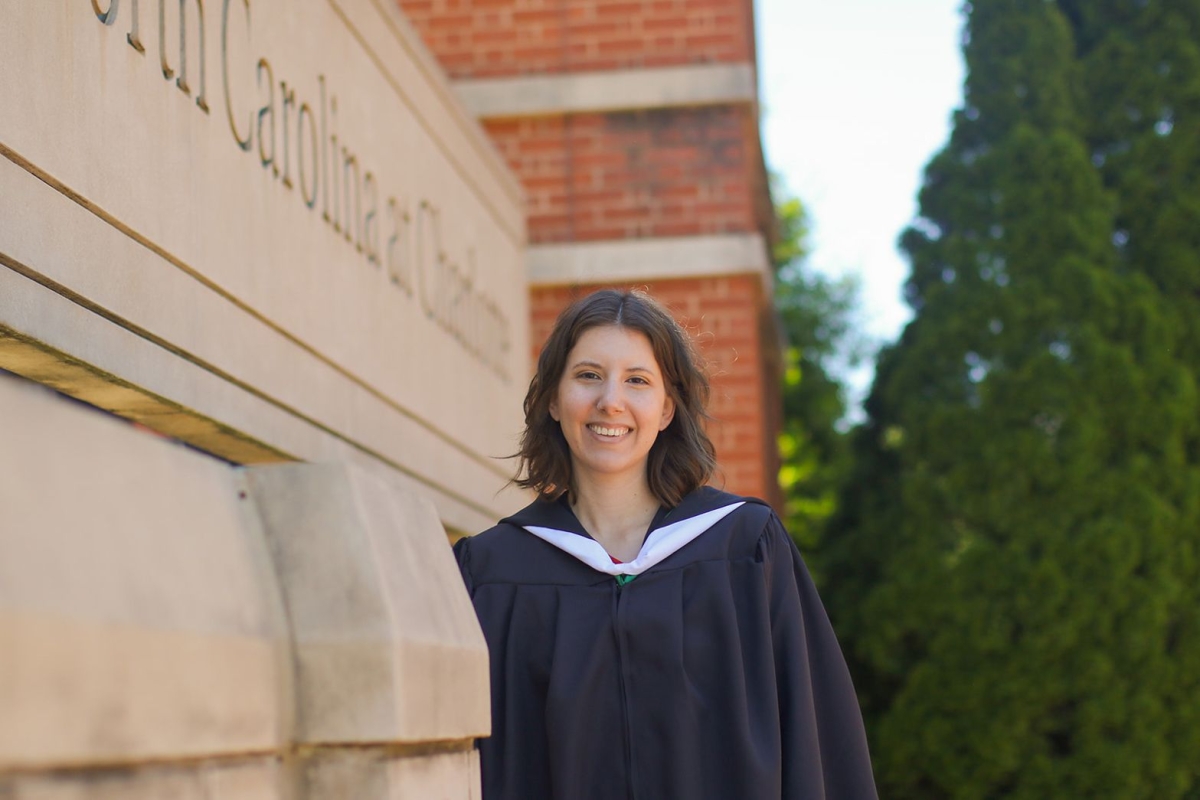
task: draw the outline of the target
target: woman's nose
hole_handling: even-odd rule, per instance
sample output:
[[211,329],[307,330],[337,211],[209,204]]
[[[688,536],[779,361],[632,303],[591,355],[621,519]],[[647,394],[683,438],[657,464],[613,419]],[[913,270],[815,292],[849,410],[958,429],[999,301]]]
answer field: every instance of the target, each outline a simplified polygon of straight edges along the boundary
[[611,412],[622,410],[624,404],[621,384],[617,381],[606,381],[603,386],[597,404],[599,409]]

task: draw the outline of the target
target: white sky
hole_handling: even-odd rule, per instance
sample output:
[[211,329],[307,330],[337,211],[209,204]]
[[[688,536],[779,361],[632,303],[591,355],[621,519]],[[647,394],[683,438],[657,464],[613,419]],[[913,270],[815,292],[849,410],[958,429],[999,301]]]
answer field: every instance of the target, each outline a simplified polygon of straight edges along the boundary
[[[859,273],[862,285],[862,318],[867,334],[875,340],[894,340],[910,314],[900,295],[909,267],[896,248],[897,237],[914,216],[923,166],[948,138],[950,112],[961,103],[960,0],[755,0],[765,149],[768,168],[782,176],[784,189],[807,205],[813,229],[811,263],[828,274]],[[850,378],[857,400],[871,379],[869,368]]]

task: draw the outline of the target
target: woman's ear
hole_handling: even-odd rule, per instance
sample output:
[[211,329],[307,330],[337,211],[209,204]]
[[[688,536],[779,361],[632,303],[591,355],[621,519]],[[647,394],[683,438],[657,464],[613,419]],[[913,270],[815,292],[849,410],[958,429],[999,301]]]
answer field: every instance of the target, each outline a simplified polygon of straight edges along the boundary
[[556,422],[560,421],[557,397],[556,395],[550,399],[548,406],[549,414]]
[[676,408],[674,399],[668,394],[665,400],[659,428],[660,432],[666,429],[673,420]]

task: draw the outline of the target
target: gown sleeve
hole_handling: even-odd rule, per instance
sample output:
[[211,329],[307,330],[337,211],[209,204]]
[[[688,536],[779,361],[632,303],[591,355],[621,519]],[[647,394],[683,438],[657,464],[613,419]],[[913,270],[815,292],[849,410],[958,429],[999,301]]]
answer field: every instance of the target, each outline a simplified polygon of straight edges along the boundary
[[469,596],[474,597],[474,592],[473,583],[470,572],[470,537],[463,537],[453,544],[453,551]]
[[859,704],[841,649],[814,585],[796,546],[773,513],[763,534],[762,544],[770,602],[771,626],[778,686],[783,757],[783,799],[788,800],[878,800]]

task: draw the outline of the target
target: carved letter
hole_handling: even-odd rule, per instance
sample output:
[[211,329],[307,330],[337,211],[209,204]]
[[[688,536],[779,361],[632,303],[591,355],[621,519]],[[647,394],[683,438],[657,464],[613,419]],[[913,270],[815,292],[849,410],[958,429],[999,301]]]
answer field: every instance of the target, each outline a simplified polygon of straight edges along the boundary
[[510,326],[507,318],[502,311],[497,310],[498,323],[500,330],[498,353],[495,360],[495,367],[497,375],[507,383],[510,378],[505,362],[507,355],[511,348],[510,333]]
[[401,210],[396,199],[393,197],[388,200],[388,210],[392,223],[392,233],[388,240],[386,256],[387,272],[390,281],[404,290],[410,297],[412,293],[411,269],[413,260],[412,247],[414,240],[410,229],[411,219],[406,206]]
[[322,173],[326,178],[322,195],[322,219],[326,222],[331,222],[328,198],[329,191],[328,170],[328,156],[323,143],[327,141],[328,127],[327,121],[328,115],[328,103],[327,98],[325,77],[322,73],[318,78],[321,112],[321,136],[322,146],[321,165]]
[[[229,78],[229,55],[228,48],[229,14],[230,0],[224,0],[222,19],[222,65],[225,102],[229,126],[238,145],[242,150],[248,152],[251,148],[251,139],[252,131],[243,136],[239,135],[234,117]],[[243,0],[246,13],[247,27],[249,27],[249,0]],[[253,125],[253,114],[251,114],[251,129]],[[262,148],[260,140],[260,153]]]
[[[271,166],[274,175],[279,176],[279,168],[275,160],[276,148],[275,106],[274,93],[274,81],[273,72],[268,61],[264,58],[259,60],[257,68],[257,80],[260,91],[263,84],[264,69],[266,74],[266,84],[269,94],[266,102],[258,111],[257,134],[260,159],[263,167]],[[264,134],[264,117],[269,117],[269,136]],[[285,184],[290,187],[290,180],[285,178]],[[266,148],[269,142],[269,156]]]
[[505,357],[510,348],[509,322],[493,299],[489,298],[486,301],[487,316],[486,340],[489,346],[487,355],[485,360],[488,365],[503,381],[508,382],[509,377],[505,364]]
[[386,206],[391,225],[391,233],[386,243],[385,260],[386,268],[389,279],[397,285],[402,285],[397,276],[398,245],[400,234],[400,226],[397,200],[393,197],[388,197]]
[[377,231],[375,225],[378,212],[377,184],[372,172],[368,171],[364,174],[363,183],[364,192],[367,196],[369,205],[363,220],[363,242],[368,262],[377,266],[379,265],[379,253],[377,237]]
[[[357,251],[362,252],[360,169],[357,158],[344,147],[342,153],[343,170],[342,181],[344,199],[345,219],[345,231],[344,235],[347,242],[354,241]],[[358,231],[352,232],[352,227],[357,227]]]
[[160,64],[164,79],[169,80],[175,75],[174,70],[169,66],[166,53],[166,11],[164,6],[165,0],[159,0],[159,38]]
[[480,296],[480,337],[482,346],[481,357],[484,362],[490,365],[493,359],[492,354],[496,347],[498,331],[494,330],[491,315],[491,303],[489,298]]
[[422,200],[418,208],[416,229],[417,247],[417,258],[415,268],[420,302],[427,315],[444,325],[445,279],[446,255],[442,248],[439,210],[429,202]]
[[[319,181],[319,155],[318,151],[319,143],[315,116],[310,106],[306,102],[300,106],[297,118],[297,158],[300,184],[303,198],[307,206],[311,209],[316,204]],[[312,185],[306,180],[304,134],[305,130],[304,121],[306,114],[308,119],[308,130],[310,134],[310,143]]]
[[[200,90],[196,99],[197,106],[207,113],[209,109],[206,99],[205,32],[203,0],[195,0],[197,12],[199,32],[198,36],[199,50]],[[186,0],[179,0],[179,55],[180,61],[179,74],[175,85],[189,97],[191,92],[187,82],[187,64],[186,57],[187,27]],[[166,53],[166,19],[165,0],[159,0],[159,10],[160,62],[164,78],[168,80],[175,75],[167,60]]]
[[337,98],[333,96],[330,100],[330,113],[332,133],[330,134],[328,155],[323,165],[327,166],[331,161],[333,166],[326,171],[326,194],[332,193],[333,200],[332,215],[326,214],[325,217],[327,221],[332,217],[332,224],[334,231],[338,233],[342,232],[341,222],[342,218],[341,197],[337,182],[339,172],[337,168],[339,150],[337,132]]
[[131,22],[130,31],[127,35],[127,42],[138,52],[144,54],[145,49],[139,38],[139,26],[140,14],[138,8],[138,4],[139,0],[131,0]]
[[479,356],[479,342],[475,332],[478,324],[477,305],[478,294],[474,284],[478,269],[475,247],[469,246],[466,253],[466,268],[463,274],[463,282],[457,304],[457,313],[456,325],[460,327],[464,344],[473,355]]
[[[429,226],[427,222],[431,214],[430,205],[425,201],[421,201],[417,208],[414,241],[415,259],[414,270],[417,286],[418,296],[421,306],[428,316],[433,317],[433,303],[429,285],[430,281],[429,274],[432,268],[428,263],[436,259],[436,245],[432,243],[432,231],[427,230]],[[431,257],[429,253],[430,249],[434,249],[435,255]]]
[[293,186],[290,176],[291,163],[289,141],[290,118],[288,112],[290,107],[295,107],[295,91],[288,89],[286,82],[281,81],[283,142],[283,154],[284,172],[282,180],[283,185],[289,188]]
[[444,308],[445,326],[454,338],[463,344],[463,329],[460,323],[461,301],[467,289],[467,283],[458,262],[449,262],[447,266],[447,289]]
[[101,11],[98,0],[92,0],[92,5],[94,12],[99,20],[105,25],[111,25],[115,23],[119,4],[119,0],[110,0],[108,11]]

